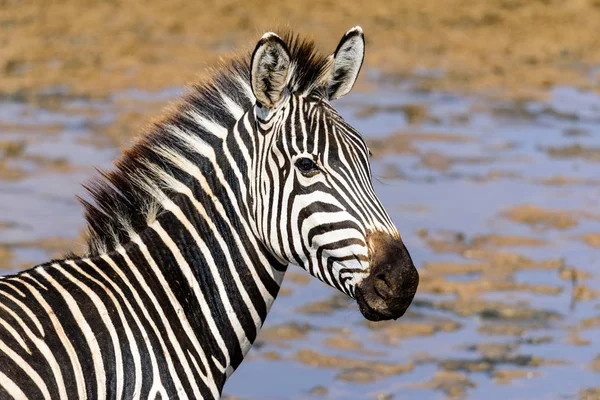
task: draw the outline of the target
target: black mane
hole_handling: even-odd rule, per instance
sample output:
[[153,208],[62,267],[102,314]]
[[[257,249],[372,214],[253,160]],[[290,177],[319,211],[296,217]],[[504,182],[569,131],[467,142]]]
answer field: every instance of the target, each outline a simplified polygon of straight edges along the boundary
[[[101,175],[85,186],[92,198],[91,202],[79,198],[85,209],[85,218],[87,222],[87,255],[94,256],[114,249],[120,244],[128,242],[132,233],[142,231],[149,224],[153,222],[161,211],[161,206],[144,188],[143,180],[151,179],[154,175],[148,166],[148,162],[158,165],[168,174],[176,176],[179,172],[152,150],[158,145],[179,151],[180,147],[168,130],[168,126],[176,125],[202,137],[212,137],[202,127],[194,126],[192,121],[185,118],[186,112],[190,110],[225,127],[231,127],[236,120],[222,97],[223,92],[244,111],[250,110],[255,101],[250,88],[250,52],[245,55],[221,64],[205,81],[191,86],[186,94],[160,121],[153,124],[138,141],[115,161],[116,169],[108,172],[99,171]],[[330,58],[316,51],[313,41],[302,38],[288,31],[280,35],[288,47],[293,67],[289,83],[290,91],[297,93],[317,92],[325,96],[325,79],[330,67]]]

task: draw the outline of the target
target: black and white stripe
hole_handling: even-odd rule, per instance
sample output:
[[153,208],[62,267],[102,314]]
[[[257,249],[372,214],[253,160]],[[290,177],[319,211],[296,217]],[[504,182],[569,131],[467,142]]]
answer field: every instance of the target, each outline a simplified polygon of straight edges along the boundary
[[343,96],[351,89],[362,64],[364,41],[360,28],[353,28],[343,38],[334,55],[319,55],[312,44],[288,33],[283,38],[269,33],[260,40],[251,60],[232,61],[206,83],[192,88],[174,112],[166,117],[116,162],[117,169],[88,187],[94,204],[84,201],[89,229],[89,253],[47,263],[27,271],[0,279],[0,398],[218,398],[228,376],[236,369],[253,343],[278,292],[288,263],[296,264],[350,296],[369,271],[368,232],[382,231],[398,238],[396,230],[375,195],[371,183],[368,148],[361,137],[330,107],[329,100]]

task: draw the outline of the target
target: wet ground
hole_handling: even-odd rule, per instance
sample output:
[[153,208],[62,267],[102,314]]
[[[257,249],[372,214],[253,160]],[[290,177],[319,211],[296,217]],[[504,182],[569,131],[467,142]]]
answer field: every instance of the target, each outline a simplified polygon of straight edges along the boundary
[[100,96],[133,87],[155,90],[195,80],[207,63],[213,63],[217,58],[245,48],[251,50],[263,32],[290,25],[297,31],[314,36],[323,51],[333,52],[342,34],[355,25],[362,25],[367,39],[366,65],[397,76],[410,76],[427,71],[437,71],[437,78],[424,83],[428,87],[447,90],[493,91],[508,96],[538,96],[553,86],[566,84],[598,91],[600,87],[594,68],[600,64],[600,35],[596,34],[600,21],[600,0],[371,0],[349,4],[335,0],[311,0],[283,2],[279,0],[195,0],[114,0],[98,2],[75,0],[0,0],[0,96],[4,95],[32,98],[40,87],[64,87],[77,94]]
[[[420,82],[412,80],[389,83],[368,72],[374,90],[355,93],[336,103],[342,115],[366,136],[374,153],[373,169],[376,189],[399,229],[421,274],[421,284],[413,305],[401,320],[382,323],[366,323],[354,303],[292,266],[260,338],[225,389],[228,397],[242,399],[458,398],[463,397],[492,399],[523,398],[563,399],[600,398],[600,139],[600,98],[595,92],[556,86],[543,101],[509,101],[423,90]],[[48,259],[67,249],[80,250],[83,219],[74,194],[84,195],[81,184],[94,174],[93,167],[109,167],[120,146],[131,141],[131,125],[181,92],[175,88],[158,92],[122,91],[99,100],[72,96],[67,92],[43,92],[33,103],[5,100],[0,105],[0,265],[7,273]]]

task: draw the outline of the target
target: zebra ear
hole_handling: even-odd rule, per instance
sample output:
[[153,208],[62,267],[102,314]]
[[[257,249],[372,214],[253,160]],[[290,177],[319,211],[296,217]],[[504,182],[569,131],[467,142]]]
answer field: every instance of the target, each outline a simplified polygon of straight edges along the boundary
[[356,26],[345,33],[332,56],[333,60],[333,65],[331,74],[329,78],[327,93],[330,100],[339,98],[347,94],[353,87],[362,65],[364,57],[365,45],[363,32],[361,26]]
[[276,106],[283,96],[287,83],[290,66],[290,55],[286,45],[281,38],[274,33],[268,31],[258,42],[252,56],[251,65],[251,80],[252,90],[258,102],[263,106],[271,109]]

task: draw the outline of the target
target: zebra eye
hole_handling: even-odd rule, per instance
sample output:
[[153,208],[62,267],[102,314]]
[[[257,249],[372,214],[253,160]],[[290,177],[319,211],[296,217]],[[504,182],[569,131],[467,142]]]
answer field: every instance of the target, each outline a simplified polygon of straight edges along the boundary
[[306,174],[313,174],[317,172],[318,171],[318,167],[315,163],[314,161],[309,158],[300,158],[295,162],[295,166],[299,169],[301,173]]

